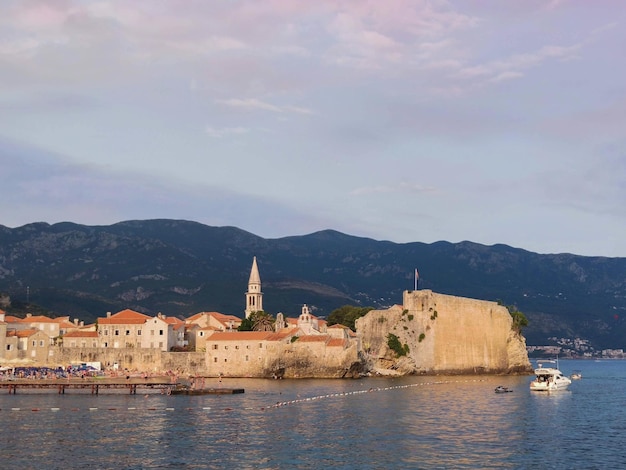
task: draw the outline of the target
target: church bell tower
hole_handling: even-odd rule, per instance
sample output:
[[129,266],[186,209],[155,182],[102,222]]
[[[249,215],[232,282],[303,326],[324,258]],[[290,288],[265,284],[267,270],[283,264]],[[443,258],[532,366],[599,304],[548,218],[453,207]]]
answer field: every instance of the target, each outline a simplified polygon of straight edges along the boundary
[[249,317],[251,313],[263,310],[262,300],[261,283],[260,275],[258,269],[256,258],[256,256],[254,256],[248,284],[248,289],[246,293],[246,301],[245,318]]

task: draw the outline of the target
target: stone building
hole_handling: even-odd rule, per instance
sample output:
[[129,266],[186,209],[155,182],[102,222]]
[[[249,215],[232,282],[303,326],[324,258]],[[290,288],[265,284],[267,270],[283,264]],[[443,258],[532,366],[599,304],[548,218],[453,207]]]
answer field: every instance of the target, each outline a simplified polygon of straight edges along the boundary
[[[108,311],[106,318],[97,318],[98,331],[100,342],[100,347],[107,348],[140,348],[142,344],[144,332],[145,332],[144,325],[151,317],[129,309],[125,309],[113,315]],[[155,334],[153,330],[152,344],[165,344],[165,334],[163,328],[160,333]]]

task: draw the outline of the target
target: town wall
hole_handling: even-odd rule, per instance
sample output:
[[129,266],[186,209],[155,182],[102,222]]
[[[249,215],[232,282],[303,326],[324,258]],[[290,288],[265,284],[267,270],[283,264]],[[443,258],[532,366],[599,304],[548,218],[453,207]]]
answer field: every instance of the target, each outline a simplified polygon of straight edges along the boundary
[[285,346],[278,365],[284,372],[284,377],[289,378],[337,378],[346,376],[353,365],[359,361],[356,341],[352,342],[349,347],[345,348],[341,346],[329,346],[323,342],[297,342]]
[[164,352],[157,349],[127,348],[76,348],[50,347],[47,359],[40,361],[39,365],[51,367],[64,366],[86,362],[99,362],[107,369],[113,369],[116,363],[119,371],[137,371],[153,373],[161,373],[169,371],[193,375],[205,375],[206,369],[205,354],[200,352]]
[[242,377],[251,377],[266,378],[279,376],[286,378],[332,378],[344,376],[358,360],[358,353],[356,343],[352,342],[349,347],[345,348],[341,346],[328,346],[324,341],[314,342],[304,342],[297,341],[288,343],[276,341],[241,341],[236,345],[232,344],[228,350],[211,348],[207,348],[207,376]]

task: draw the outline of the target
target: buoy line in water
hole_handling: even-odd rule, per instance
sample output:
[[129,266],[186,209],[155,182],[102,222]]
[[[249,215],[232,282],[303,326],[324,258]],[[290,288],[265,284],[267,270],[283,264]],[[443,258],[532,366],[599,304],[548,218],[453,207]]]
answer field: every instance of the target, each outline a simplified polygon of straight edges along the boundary
[[460,383],[479,382],[485,381],[483,379],[474,379],[470,380],[460,380],[444,381],[424,382],[412,384],[384,387],[373,387],[366,390],[360,390],[345,392],[335,393],[310,397],[287,401],[277,403],[268,407],[269,408],[274,408],[302,403],[324,399],[370,393],[387,391],[417,387],[428,385],[434,385]]
[[[368,389],[358,390],[320,395],[279,402],[274,404],[262,407],[246,407],[240,409],[249,410],[264,410],[301,404],[320,400],[351,396],[363,394],[389,391],[423,386],[462,383],[481,382],[485,379],[473,379],[469,380],[450,380],[426,382],[384,387],[372,387]],[[114,411],[164,411],[168,412],[177,410],[173,407],[158,408],[154,407],[109,407],[105,408],[91,407],[82,409],[78,408],[70,408],[62,410],[60,407],[44,408],[30,408],[12,407],[5,409],[0,409],[0,411],[7,411],[16,412],[29,411],[34,412],[49,411],[53,412],[68,411],[74,412],[83,411],[95,412],[100,410],[109,412]],[[196,408],[192,407],[181,408],[187,411],[194,411],[198,410],[216,412],[230,412],[238,409],[235,407],[220,408],[204,407]]]

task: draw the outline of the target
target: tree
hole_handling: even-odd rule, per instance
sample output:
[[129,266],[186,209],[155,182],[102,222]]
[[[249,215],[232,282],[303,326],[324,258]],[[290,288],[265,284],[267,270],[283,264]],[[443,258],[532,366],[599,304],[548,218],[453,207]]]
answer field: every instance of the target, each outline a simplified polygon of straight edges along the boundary
[[275,323],[275,318],[267,312],[261,311],[255,311],[257,312],[252,312],[248,318],[243,319],[241,324],[238,329],[238,331],[273,331]]
[[514,306],[506,306],[513,320],[512,329],[518,334],[522,334],[522,328],[528,326],[528,320],[525,315]]
[[347,305],[341,307],[332,311],[327,319],[328,326],[339,324],[349,327],[353,332],[355,329],[355,321],[359,318],[365,315],[370,311],[373,310],[373,307],[362,307]]
[[512,329],[518,334],[522,334],[522,328],[526,327],[529,323],[527,317],[520,311],[519,311],[515,305],[505,305],[503,301],[497,300],[498,305],[502,305],[506,307],[510,314],[513,320]]

